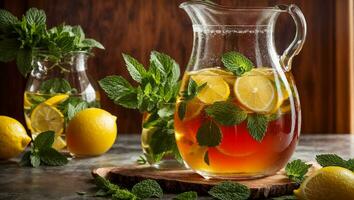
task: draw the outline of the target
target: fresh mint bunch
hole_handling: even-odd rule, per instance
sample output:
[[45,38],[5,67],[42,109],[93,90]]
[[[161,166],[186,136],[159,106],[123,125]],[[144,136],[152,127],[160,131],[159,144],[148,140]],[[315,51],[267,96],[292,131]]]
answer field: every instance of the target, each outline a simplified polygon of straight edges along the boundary
[[31,8],[19,19],[6,10],[0,9],[0,61],[5,62],[16,60],[17,67],[23,76],[25,76],[34,68],[34,59],[41,57],[49,60],[53,62],[58,62],[68,54],[74,51],[81,51],[90,52],[92,48],[97,48],[104,49],[104,47],[98,42],[92,39],[86,38],[82,28],[78,26],[61,25],[48,30],[46,24],[46,15],[44,11],[35,8]]
[[52,131],[48,131],[40,134],[34,139],[32,146],[32,148],[24,154],[20,162],[21,167],[22,166],[26,166],[39,167],[40,165],[55,166],[60,166],[64,165],[68,163],[68,159],[53,148],[52,147],[55,137],[55,133]]
[[239,52],[231,51],[232,52],[228,52],[222,55],[222,59],[221,59],[225,67],[236,76],[241,76],[245,73],[251,70],[254,66],[252,62],[246,57],[240,53]]
[[297,159],[287,164],[285,168],[286,175],[290,178],[289,179],[298,183],[300,183],[306,178],[305,175],[307,174],[308,170],[312,165],[311,164],[307,164],[301,160],[299,159]]
[[157,162],[163,158],[166,154],[173,154],[177,160],[181,160],[175,141],[174,134],[173,118],[176,99],[178,93],[180,82],[179,83],[180,73],[179,65],[170,56],[156,51],[152,51],[150,57],[150,62],[148,67],[146,68],[137,60],[129,55],[123,54],[126,67],[132,79],[136,81],[137,86],[132,86],[127,80],[120,76],[109,76],[99,81],[101,87],[107,95],[114,103],[130,109],[137,109],[142,113],[149,113],[148,117],[142,126],[146,129],[154,128],[154,132],[150,144],[151,153],[144,155],[147,157],[141,163],[147,160],[151,163]]
[[339,156],[335,154],[322,154],[316,156],[316,160],[322,167],[333,166],[337,166],[345,168],[350,170],[354,172],[354,159],[345,160]]

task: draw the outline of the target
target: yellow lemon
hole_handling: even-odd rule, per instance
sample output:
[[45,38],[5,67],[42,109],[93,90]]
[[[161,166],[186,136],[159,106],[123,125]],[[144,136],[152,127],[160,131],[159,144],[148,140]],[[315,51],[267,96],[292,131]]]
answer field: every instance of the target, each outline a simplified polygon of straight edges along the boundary
[[32,105],[33,105],[29,99],[28,95],[25,91],[24,96],[24,108],[26,109],[30,109]]
[[[207,70],[203,70],[198,72],[193,72],[191,75],[192,80],[194,80],[199,86],[206,83],[206,86],[197,94],[197,98],[202,102],[206,104],[213,104],[214,102],[221,101],[225,101],[229,97],[230,93],[229,85],[227,83],[223,78],[223,76],[217,75],[206,74]],[[215,72],[210,72],[213,73]]]
[[244,75],[244,76],[237,78],[234,87],[234,92],[238,101],[245,107],[252,111],[256,112],[267,113],[273,110],[276,103],[276,93],[274,85],[268,78],[262,75]]
[[50,98],[43,103],[46,103],[47,105],[54,106],[58,104],[63,102],[69,98],[69,95],[65,94],[59,94],[57,95],[56,95]]
[[301,185],[300,188],[294,191],[295,196],[300,200],[350,200],[354,199],[354,173],[347,169],[340,167],[325,167],[320,169],[307,178],[305,180]]
[[27,145],[30,143],[31,139],[27,134],[25,129],[20,122],[12,118],[4,116],[0,116],[0,159],[9,159],[17,156],[22,152],[23,152]]
[[69,123],[66,132],[66,138],[67,146],[69,151],[77,156],[95,156],[103,154],[111,148],[115,141],[117,134],[116,117],[104,110],[96,108],[90,108],[82,111],[77,114]]
[[43,104],[38,105],[33,111],[30,117],[31,125],[32,128],[35,132],[40,133],[46,131],[54,131],[56,134],[56,136],[60,136],[63,131],[64,127],[64,117],[62,113],[56,108],[45,103],[41,103]]

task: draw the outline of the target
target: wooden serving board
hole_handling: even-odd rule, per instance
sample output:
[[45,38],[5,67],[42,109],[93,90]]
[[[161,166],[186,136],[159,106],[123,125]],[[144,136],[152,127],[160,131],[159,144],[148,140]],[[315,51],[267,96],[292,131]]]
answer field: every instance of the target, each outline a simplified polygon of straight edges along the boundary
[[[196,191],[200,195],[206,195],[209,189],[223,180],[210,179],[210,180],[205,179],[191,170],[185,169],[158,169],[147,166],[139,166],[133,165],[131,166],[104,168],[99,168],[92,171],[92,176],[100,176],[108,179],[112,182],[120,185],[124,187],[131,188],[136,183],[145,179],[153,179],[158,182],[166,193],[178,193],[188,191]],[[293,190],[297,188],[298,184],[292,182],[284,175],[284,171],[280,171],[275,175],[253,180],[246,180],[236,181],[248,186],[251,190],[251,198],[254,199],[260,198],[281,196],[283,195],[292,194]]]

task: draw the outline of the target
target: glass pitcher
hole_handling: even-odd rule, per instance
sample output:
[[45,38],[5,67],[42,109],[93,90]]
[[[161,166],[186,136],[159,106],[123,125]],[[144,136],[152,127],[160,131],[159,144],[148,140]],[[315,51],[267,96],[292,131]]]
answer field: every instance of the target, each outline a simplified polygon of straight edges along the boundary
[[62,149],[66,146],[65,137],[65,129],[67,124],[74,115],[79,111],[89,107],[100,107],[100,96],[97,85],[91,78],[87,72],[87,60],[91,54],[84,52],[73,52],[58,60],[49,59],[45,51],[40,56],[34,59],[34,67],[28,79],[24,96],[24,112],[26,124],[31,133],[33,139],[40,133],[47,131],[55,131],[56,137],[53,146],[58,150]]
[[[301,115],[299,97],[291,72],[291,66],[292,58],[299,53],[304,43],[306,35],[306,24],[303,14],[296,5],[285,5],[261,8],[233,8],[225,7],[203,1],[191,1],[180,4],[191,19],[193,24],[194,40],[193,49],[190,60],[183,77],[175,117],[175,135],[178,147],[185,164],[205,178],[245,179],[261,177],[274,174],[287,163],[294,151],[299,137],[301,124]],[[297,28],[295,38],[283,54],[279,55],[275,49],[274,40],[274,29],[277,18],[282,13],[290,14]]]

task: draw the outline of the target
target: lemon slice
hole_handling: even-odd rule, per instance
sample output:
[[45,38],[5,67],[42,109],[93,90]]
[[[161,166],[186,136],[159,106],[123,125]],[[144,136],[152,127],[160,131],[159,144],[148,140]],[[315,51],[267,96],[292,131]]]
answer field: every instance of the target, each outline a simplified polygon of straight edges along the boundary
[[46,103],[48,105],[53,106],[63,102],[69,98],[69,95],[65,94],[59,94],[57,95],[56,95],[50,98],[43,103]]
[[59,150],[64,149],[62,148],[66,147],[66,143],[64,139],[60,136],[59,136],[57,137],[56,137],[52,146],[54,149]]
[[41,132],[48,131],[50,130],[55,132],[58,137],[63,131],[64,127],[64,117],[62,113],[56,108],[52,106],[43,103],[39,105],[33,110],[33,111],[30,118],[31,118],[31,124],[33,129],[37,132]]
[[31,103],[28,97],[27,93],[24,93],[24,108],[26,109],[30,109],[33,104]]
[[197,98],[202,102],[206,104],[213,104],[214,102],[221,101],[225,101],[229,97],[230,93],[229,85],[224,80],[221,76],[216,76],[214,75],[202,74],[206,72],[205,71],[202,73],[198,73],[190,77],[199,85],[206,83],[206,86],[198,93]]
[[257,112],[263,112],[267,113],[273,110],[276,103],[276,98],[275,89],[273,83],[269,79],[264,76],[258,75],[251,75],[249,76],[244,76],[237,79],[234,87],[234,92],[239,102],[245,107],[252,111]]

